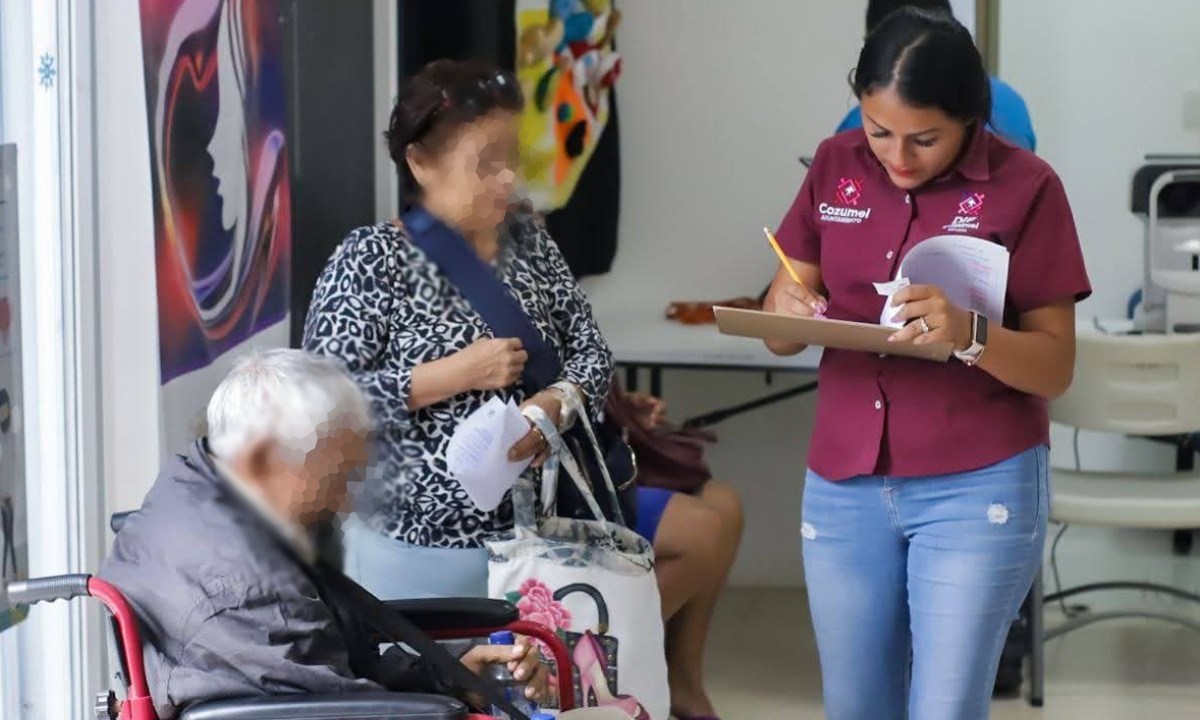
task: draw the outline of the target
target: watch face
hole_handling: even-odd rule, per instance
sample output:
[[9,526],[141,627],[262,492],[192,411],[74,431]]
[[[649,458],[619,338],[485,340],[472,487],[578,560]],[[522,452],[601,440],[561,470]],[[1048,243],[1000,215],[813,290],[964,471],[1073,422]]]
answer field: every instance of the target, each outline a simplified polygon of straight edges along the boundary
[[987,341],[988,325],[987,317],[980,315],[976,315],[975,332],[975,343],[982,345],[986,345]]

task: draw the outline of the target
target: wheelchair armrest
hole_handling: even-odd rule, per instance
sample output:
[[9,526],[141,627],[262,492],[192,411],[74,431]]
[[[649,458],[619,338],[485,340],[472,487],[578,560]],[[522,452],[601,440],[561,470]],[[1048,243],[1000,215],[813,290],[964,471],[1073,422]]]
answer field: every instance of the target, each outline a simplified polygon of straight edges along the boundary
[[389,609],[396,611],[423,630],[430,633],[464,630],[499,629],[519,620],[519,612],[515,606],[505,601],[482,598],[450,598],[446,599],[396,600],[385,602]]
[[454,699],[440,696],[381,692],[364,692],[338,695],[281,695],[211,701],[194,705],[179,715],[179,720],[327,720],[331,718],[362,720],[461,720],[468,715],[467,706]]

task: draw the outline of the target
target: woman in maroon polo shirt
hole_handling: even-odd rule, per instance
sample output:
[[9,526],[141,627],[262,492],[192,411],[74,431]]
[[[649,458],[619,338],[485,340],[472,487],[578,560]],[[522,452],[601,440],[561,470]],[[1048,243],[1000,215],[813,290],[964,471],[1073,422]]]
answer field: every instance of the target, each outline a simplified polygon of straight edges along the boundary
[[[946,364],[827,349],[820,368],[820,392],[804,496],[802,531],[806,578],[822,666],[826,712],[830,720],[985,718],[1004,637],[1040,566],[1047,521],[1047,400],[1063,393],[1072,381],[1076,303],[1091,292],[1063,184],[1045,162],[984,130],[990,113],[989,81],[969,32],[952,18],[906,8],[888,17],[866,40],[851,84],[863,110],[864,126],[824,141],[777,235],[804,284],[801,288],[781,270],[766,301],[768,311],[808,316],[819,310],[831,319],[878,322],[884,301],[872,284],[891,279],[906,252],[929,237],[959,232],[1003,244],[1011,254],[1004,318],[982,318],[950,303],[938,287],[914,285],[896,295],[895,311],[908,324],[892,337],[897,342],[951,342],[958,358]],[[803,347],[771,342],[776,354],[797,354]]]

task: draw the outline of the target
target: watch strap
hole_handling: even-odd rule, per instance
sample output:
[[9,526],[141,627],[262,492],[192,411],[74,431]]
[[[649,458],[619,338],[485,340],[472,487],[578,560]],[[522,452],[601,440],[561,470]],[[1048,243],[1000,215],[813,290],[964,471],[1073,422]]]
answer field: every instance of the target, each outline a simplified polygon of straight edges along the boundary
[[976,312],[971,312],[971,323],[972,333],[971,344],[965,351],[956,351],[954,354],[956,358],[969,366],[977,364],[983,353],[986,347],[985,341],[981,342],[980,336],[981,324],[988,322],[985,317]]

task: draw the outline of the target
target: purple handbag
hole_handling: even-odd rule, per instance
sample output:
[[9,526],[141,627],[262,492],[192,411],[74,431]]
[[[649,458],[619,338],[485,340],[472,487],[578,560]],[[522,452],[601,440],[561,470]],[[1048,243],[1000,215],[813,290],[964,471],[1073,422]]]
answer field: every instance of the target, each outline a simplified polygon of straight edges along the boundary
[[667,425],[654,429],[647,428],[642,418],[643,413],[614,380],[606,404],[606,417],[623,429],[627,440],[635,455],[638,469],[637,480],[640,486],[660,488],[689,494],[697,492],[712,478],[712,473],[704,458],[705,446],[716,442],[716,435],[706,431],[677,429]]

